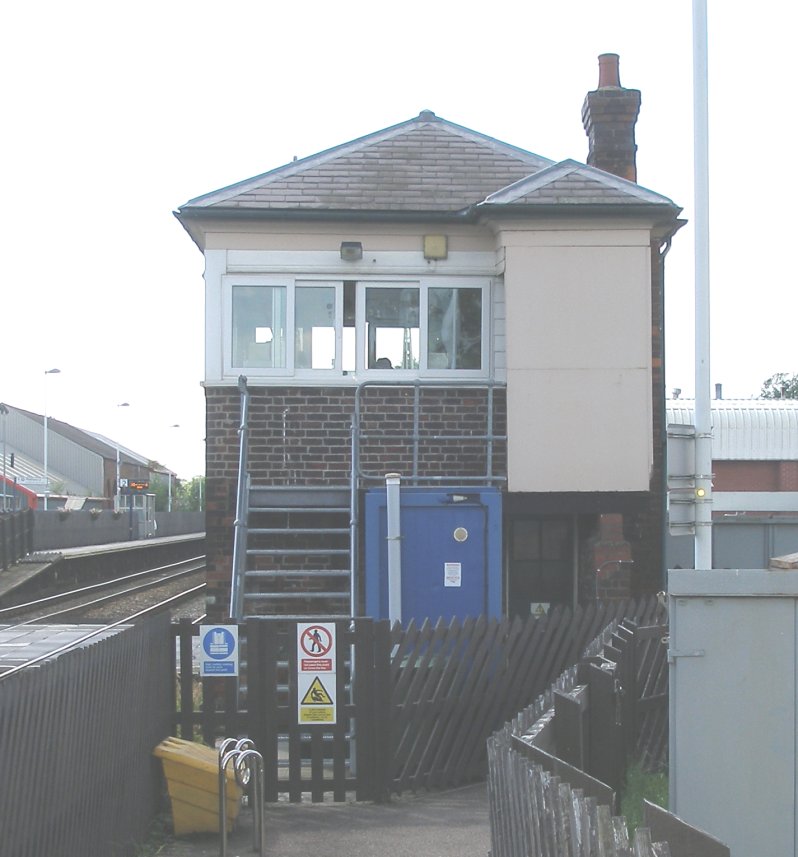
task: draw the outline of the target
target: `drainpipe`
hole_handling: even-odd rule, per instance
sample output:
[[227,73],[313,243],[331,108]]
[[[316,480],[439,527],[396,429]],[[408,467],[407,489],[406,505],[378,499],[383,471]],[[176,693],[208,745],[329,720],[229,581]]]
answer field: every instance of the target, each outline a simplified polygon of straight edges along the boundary
[[385,475],[387,505],[386,509],[387,519],[388,579],[388,610],[391,623],[402,621],[401,587],[401,535],[400,512],[400,473],[390,473]]

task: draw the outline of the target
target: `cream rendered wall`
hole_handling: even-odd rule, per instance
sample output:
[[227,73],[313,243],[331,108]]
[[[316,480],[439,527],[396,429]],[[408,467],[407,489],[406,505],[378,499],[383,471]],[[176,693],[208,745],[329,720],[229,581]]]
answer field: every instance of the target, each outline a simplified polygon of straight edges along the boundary
[[511,491],[647,491],[652,463],[651,330],[649,233],[647,229],[553,229],[531,232],[503,230],[498,237],[505,249],[506,346],[508,399],[508,486]]

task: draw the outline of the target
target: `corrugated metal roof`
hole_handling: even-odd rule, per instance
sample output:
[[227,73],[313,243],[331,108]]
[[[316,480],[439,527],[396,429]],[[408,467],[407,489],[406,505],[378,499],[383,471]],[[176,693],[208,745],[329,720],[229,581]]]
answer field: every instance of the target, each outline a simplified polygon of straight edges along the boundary
[[[711,406],[713,433],[713,449],[712,456],[714,460],[798,460],[798,400],[782,399],[756,399],[752,400],[714,400]],[[667,422],[677,424],[694,424],[694,400],[679,400],[667,401]]]

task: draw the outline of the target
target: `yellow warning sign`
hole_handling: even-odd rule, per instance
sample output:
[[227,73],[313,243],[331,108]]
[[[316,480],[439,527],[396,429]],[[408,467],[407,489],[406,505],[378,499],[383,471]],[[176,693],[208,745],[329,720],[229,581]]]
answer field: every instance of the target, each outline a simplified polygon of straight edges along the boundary
[[333,701],[317,675],[313,680],[308,689],[300,704],[304,706],[309,705],[330,706],[334,704]]
[[335,723],[335,708],[329,707],[311,708],[301,708],[300,711],[299,723]]

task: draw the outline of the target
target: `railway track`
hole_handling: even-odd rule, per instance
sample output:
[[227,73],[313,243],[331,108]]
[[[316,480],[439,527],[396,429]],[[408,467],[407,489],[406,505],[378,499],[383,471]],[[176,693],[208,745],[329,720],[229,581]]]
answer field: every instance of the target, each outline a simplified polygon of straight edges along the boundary
[[[181,561],[148,569],[110,580],[79,587],[23,603],[0,609],[0,625],[13,626],[36,623],[99,621],[108,622],[133,621],[163,610],[169,610],[178,618],[196,618],[203,611],[205,557],[200,556]],[[184,610],[183,606],[189,603],[193,606]]]

